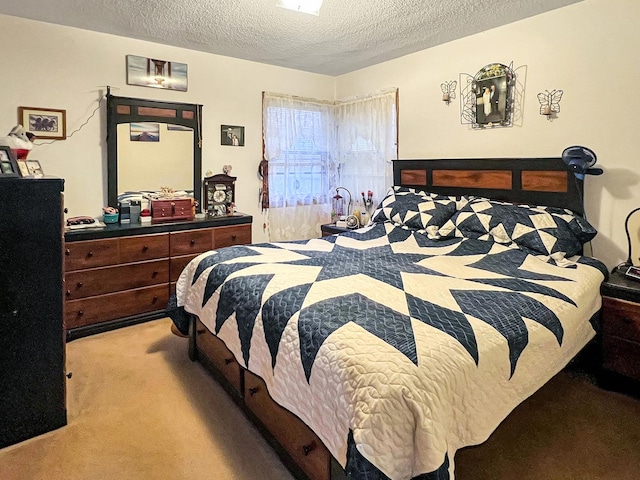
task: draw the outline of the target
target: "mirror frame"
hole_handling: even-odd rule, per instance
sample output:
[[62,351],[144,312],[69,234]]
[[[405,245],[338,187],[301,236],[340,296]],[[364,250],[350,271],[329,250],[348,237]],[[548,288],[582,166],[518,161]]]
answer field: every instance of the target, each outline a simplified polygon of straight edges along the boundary
[[193,192],[197,205],[197,212],[201,212],[202,198],[202,105],[183,103],[159,101],[128,97],[120,97],[107,94],[107,174],[108,206],[117,207],[118,185],[118,144],[117,125],[123,123],[139,122],[170,123],[193,128]]

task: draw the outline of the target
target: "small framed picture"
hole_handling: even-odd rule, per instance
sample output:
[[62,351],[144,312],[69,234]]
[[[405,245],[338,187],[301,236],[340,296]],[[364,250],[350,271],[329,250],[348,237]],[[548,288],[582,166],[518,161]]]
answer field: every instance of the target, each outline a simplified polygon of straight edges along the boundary
[[36,139],[62,140],[66,139],[66,110],[44,108],[22,107],[18,107],[18,121],[25,129],[34,134]]
[[19,177],[19,172],[17,162],[15,156],[11,150],[8,146],[0,146],[0,177]]
[[39,177],[43,177],[44,173],[41,166],[39,161],[37,160],[26,160],[26,163],[29,175]]
[[221,145],[240,146],[244,146],[244,126],[221,125]]
[[24,177],[30,176],[26,160],[17,160],[18,169],[21,176]]

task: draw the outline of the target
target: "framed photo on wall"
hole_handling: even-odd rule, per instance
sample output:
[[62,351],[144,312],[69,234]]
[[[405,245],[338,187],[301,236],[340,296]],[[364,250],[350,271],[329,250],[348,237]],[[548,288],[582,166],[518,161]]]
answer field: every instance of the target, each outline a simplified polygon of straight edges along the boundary
[[126,55],[127,71],[127,84],[132,85],[142,86],[182,91],[187,92],[187,64],[132,55]]
[[244,146],[244,126],[221,125],[221,145],[238,146]]
[[18,107],[18,121],[25,129],[34,134],[36,139],[62,140],[66,139],[66,110],[44,108],[26,107]]

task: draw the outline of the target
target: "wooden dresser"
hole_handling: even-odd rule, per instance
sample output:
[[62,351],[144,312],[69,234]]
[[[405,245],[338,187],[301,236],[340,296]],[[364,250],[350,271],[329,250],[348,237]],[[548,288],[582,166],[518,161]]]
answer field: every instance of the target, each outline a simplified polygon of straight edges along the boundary
[[62,195],[64,179],[48,178],[0,178],[0,263],[1,267],[0,282],[0,447],[1,448],[67,425],[66,406],[65,349],[63,315],[63,208]]
[[191,259],[208,250],[251,243],[251,216],[239,214],[233,216],[158,224],[110,225],[100,229],[66,231],[65,237],[65,317],[68,340],[164,316],[167,305],[181,271]]

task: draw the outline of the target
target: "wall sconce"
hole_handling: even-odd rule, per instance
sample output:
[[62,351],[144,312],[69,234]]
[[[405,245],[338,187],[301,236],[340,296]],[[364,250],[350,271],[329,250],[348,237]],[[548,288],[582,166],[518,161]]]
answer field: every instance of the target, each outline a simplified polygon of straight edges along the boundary
[[559,103],[561,99],[563,94],[563,90],[555,90],[555,89],[550,92],[545,89],[545,93],[541,93],[537,94],[538,99],[540,104],[540,114],[547,116],[547,120],[552,120],[555,114],[560,113],[560,107]]
[[442,100],[448,106],[452,100],[456,98],[455,92],[457,84],[457,81],[449,81],[441,84],[441,88],[443,95]]

